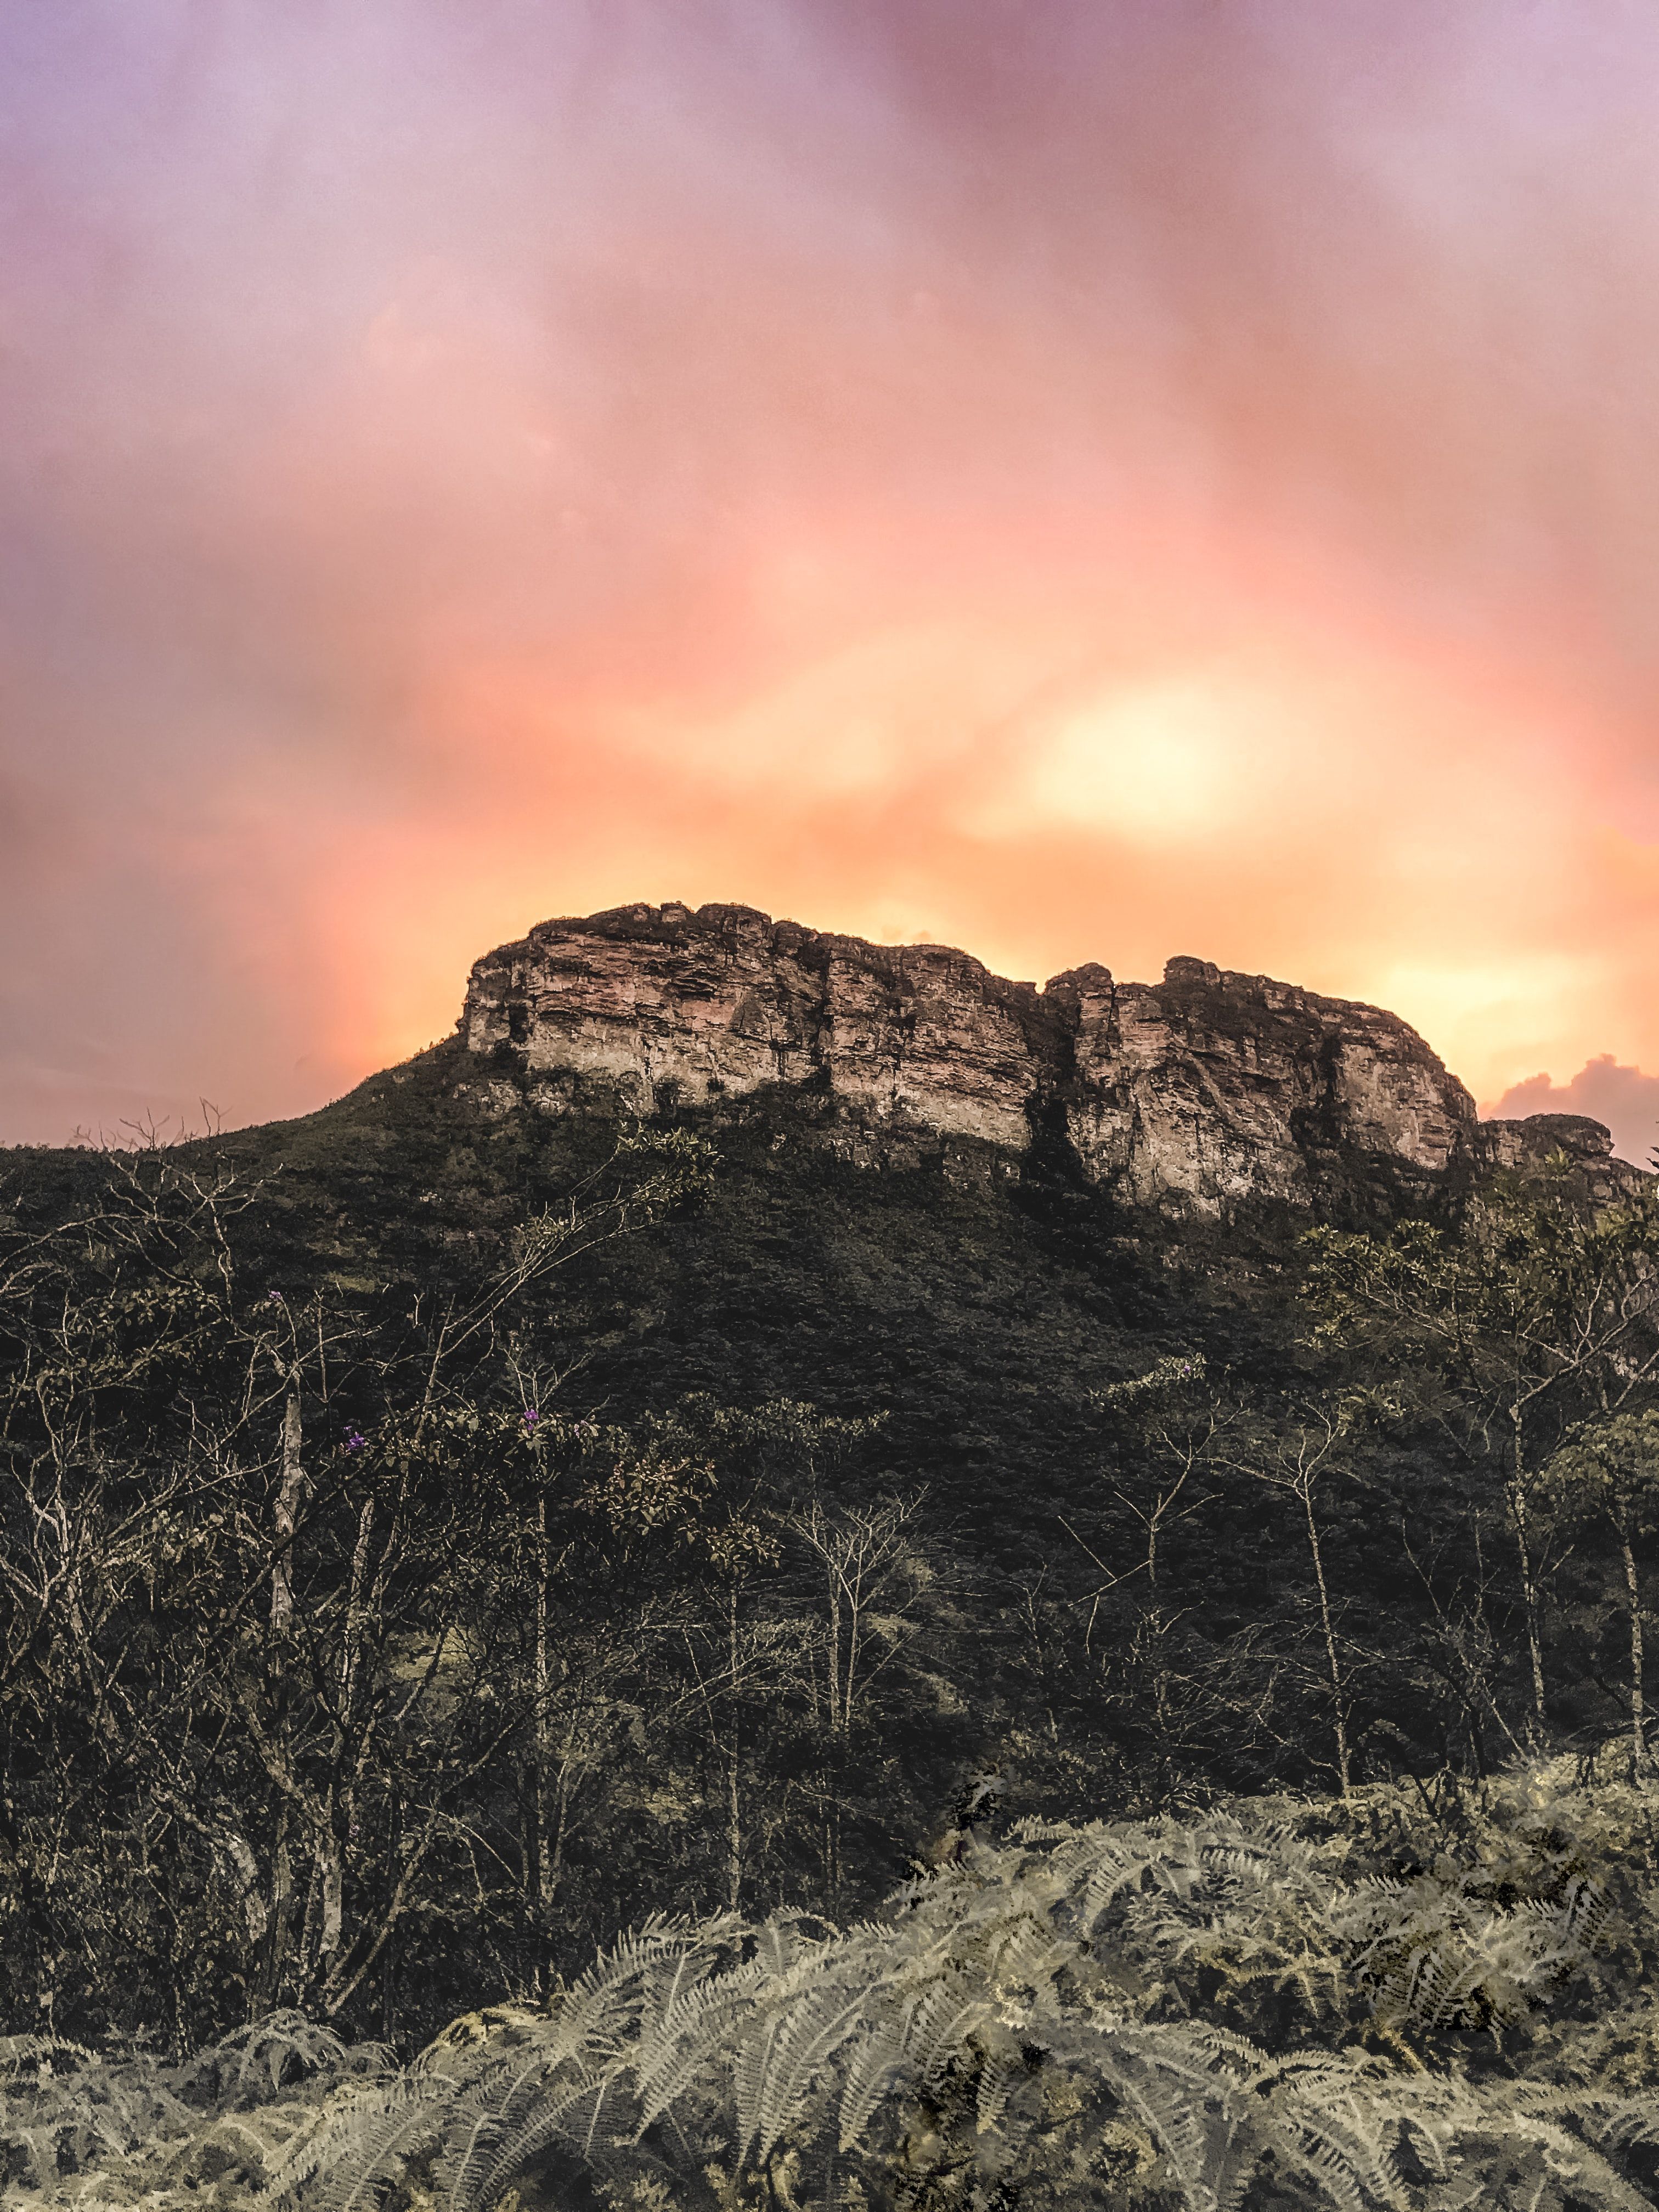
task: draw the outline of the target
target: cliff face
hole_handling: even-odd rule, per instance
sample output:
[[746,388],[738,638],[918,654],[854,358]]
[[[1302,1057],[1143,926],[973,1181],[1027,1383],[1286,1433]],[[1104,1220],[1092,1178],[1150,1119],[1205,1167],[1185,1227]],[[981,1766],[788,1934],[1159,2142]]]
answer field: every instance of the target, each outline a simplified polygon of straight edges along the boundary
[[505,1047],[544,1106],[558,1107],[583,1080],[599,1079],[646,1111],[672,1096],[698,1104],[781,1085],[826,1091],[874,1148],[965,1137],[1020,1152],[1039,1130],[1069,1139],[1085,1177],[1129,1205],[1218,1218],[1262,1202],[1307,1208],[1356,1182],[1403,1197],[1429,1191],[1458,1170],[1512,1164],[1564,1144],[1609,1191],[1628,1179],[1600,1125],[1561,1115],[1482,1125],[1469,1094],[1410,1027],[1392,1014],[1186,958],[1171,960],[1159,985],[1122,983],[1092,964],[1036,985],[1000,979],[967,954],[940,946],[882,946],[778,921],[747,907],[669,905],[550,921],[476,963],[459,1030],[465,1047],[481,1058]]

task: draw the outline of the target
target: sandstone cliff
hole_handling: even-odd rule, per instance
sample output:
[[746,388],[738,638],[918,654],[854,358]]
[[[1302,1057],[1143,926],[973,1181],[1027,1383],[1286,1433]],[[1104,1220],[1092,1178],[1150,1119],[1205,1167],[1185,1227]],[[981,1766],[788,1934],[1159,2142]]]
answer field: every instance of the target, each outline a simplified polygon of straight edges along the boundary
[[860,1132],[866,1153],[965,1138],[1017,1154],[1040,1132],[1068,1141],[1084,1176],[1127,1205],[1218,1218],[1262,1203],[1310,1209],[1357,1185],[1403,1200],[1444,1185],[1448,1178],[1565,1147],[1603,1191],[1644,1179],[1611,1159],[1607,1132],[1576,1116],[1481,1124],[1470,1095],[1409,1026],[1389,1013],[1188,958],[1171,959],[1159,985],[1122,982],[1092,963],[1036,985],[999,978],[966,953],[935,945],[884,946],[805,928],[741,906],[665,904],[549,921],[476,963],[459,1028],[463,1043],[480,1059],[503,1054],[528,1079],[532,1100],[555,1109],[599,1084],[647,1111],[672,1097],[699,1105],[779,1085],[808,1088],[834,1102],[836,1124]]

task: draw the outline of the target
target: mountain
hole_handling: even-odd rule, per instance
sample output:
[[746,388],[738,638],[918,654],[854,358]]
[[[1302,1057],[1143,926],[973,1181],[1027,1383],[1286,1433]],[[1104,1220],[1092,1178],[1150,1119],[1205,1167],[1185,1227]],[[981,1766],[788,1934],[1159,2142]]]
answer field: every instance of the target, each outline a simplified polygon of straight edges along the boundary
[[[1121,983],[1091,965],[1035,986],[996,977],[965,952],[815,933],[743,907],[666,905],[546,922],[475,964],[455,1035],[308,1117],[229,1133],[195,1148],[258,1191],[240,1223],[243,1272],[295,1295],[390,1298],[449,1284],[485,1264],[529,1211],[561,1202],[638,1121],[702,1134],[717,1160],[710,1201],[643,1236],[600,1246],[561,1277],[555,1327],[571,1401],[633,1418],[702,1392],[728,1406],[805,1400],[835,1415],[885,1417],[872,1480],[926,1486],[964,1531],[1042,1554],[1098,1452],[1097,1389],[1175,1353],[1268,1384],[1295,1358],[1297,1238],[1313,1222],[1382,1226],[1407,1212],[1448,1218],[1480,1174],[1565,1151],[1587,1196],[1603,1200],[1652,1181],[1611,1157],[1607,1132],[1577,1116],[1481,1123],[1466,1090],[1409,1026],[1389,1013],[1177,958],[1158,985]],[[15,1152],[27,1212],[63,1212],[94,1165],[88,1154]]]
[[[1584,1200],[1653,1188],[1587,1121],[1486,1124],[1427,1045],[1395,1016],[1186,958],[1147,986],[1086,966],[1036,988],[942,946],[880,947],[730,907],[639,907],[544,924],[477,963],[455,1035],[310,1116],[131,1153],[20,1149],[0,1158],[0,1555],[24,1564],[0,1593],[0,2010],[98,2035],[169,2018],[200,2041],[271,2001],[348,2008],[353,2031],[420,2038],[491,1990],[542,1988],[645,1914],[786,1904],[847,1918],[993,1801],[1020,1818],[1164,1810],[1220,1790],[1488,1769],[1547,1700],[1548,1730],[1591,1749],[1623,1712],[1633,1571],[1605,1528],[1551,1538],[1540,1637],[1510,1507],[1511,1358],[1562,1364],[1506,1329],[1503,1270],[1556,1299],[1600,1265],[1591,1361],[1522,1421],[1535,1474],[1607,1384],[1657,1375],[1654,1210],[1633,1206],[1585,1229]],[[1310,1255],[1366,1249],[1456,1314],[1452,1341],[1319,1335]],[[1494,1206],[1466,1206],[1483,1175],[1565,1153],[1569,1169]],[[1452,1232],[1307,1245],[1310,1225],[1389,1227],[1413,1216]],[[665,1160],[693,1166],[665,1198],[629,1206]]]
[[[728,1406],[803,1400],[840,1417],[885,1417],[870,1482],[923,1486],[968,1540],[1043,1558],[1098,1455],[1098,1389],[1188,1352],[1267,1388],[1295,1362],[1297,1239],[1312,1222],[1382,1225],[1408,1212],[1449,1218],[1479,1175],[1565,1150],[1587,1195],[1602,1199],[1651,1181],[1612,1158],[1607,1131],[1575,1116],[1480,1123],[1467,1091],[1406,1023],[1388,1013],[1183,958],[1156,986],[1119,982],[1091,966],[1035,986],[998,978],[963,951],[817,933],[743,907],[667,905],[550,921],[476,963],[454,1036],[307,1118],[226,1134],[208,1149],[261,1190],[242,1227],[266,1279],[292,1296],[440,1286],[484,1261],[528,1211],[559,1202],[638,1121],[702,1134],[717,1160],[710,1201],[649,1233],[597,1249],[562,1277],[555,1326],[570,1401],[632,1418],[702,1392]],[[33,1155],[34,1187],[74,1181],[76,1154]]]

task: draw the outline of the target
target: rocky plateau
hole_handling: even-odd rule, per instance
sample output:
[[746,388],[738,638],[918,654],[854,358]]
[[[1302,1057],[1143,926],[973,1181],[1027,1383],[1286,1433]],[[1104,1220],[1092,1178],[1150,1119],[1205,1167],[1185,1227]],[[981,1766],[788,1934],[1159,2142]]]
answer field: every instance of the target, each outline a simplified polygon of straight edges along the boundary
[[986,1148],[1011,1163],[1037,1146],[1062,1150],[1071,1170],[1129,1208],[1220,1221],[1266,1206],[1323,1213],[1359,1192],[1396,1206],[1482,1173],[1564,1150],[1601,1197],[1635,1188],[1650,1178],[1613,1158],[1609,1133],[1597,1122],[1566,1115],[1481,1121],[1471,1095],[1410,1026],[1392,1013],[1184,957],[1170,959],[1158,984],[1121,981],[1093,963],[1036,984],[1000,978],[965,951],[933,945],[885,945],[806,928],[744,906],[665,904],[547,921],[474,965],[459,1028],[480,1101],[569,1112],[602,1096],[642,1114],[673,1104],[714,1108],[779,1088],[824,1102],[824,1139],[870,1163]]

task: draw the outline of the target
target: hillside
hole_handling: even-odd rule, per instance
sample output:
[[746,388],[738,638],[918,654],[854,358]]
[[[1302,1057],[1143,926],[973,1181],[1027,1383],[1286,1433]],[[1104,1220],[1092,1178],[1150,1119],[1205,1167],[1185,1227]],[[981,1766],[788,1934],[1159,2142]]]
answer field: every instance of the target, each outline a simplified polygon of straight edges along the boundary
[[[1083,1441],[1073,1413],[1089,1390],[1166,1348],[1200,1348],[1225,1364],[1272,1360],[1289,1327],[1284,1292],[1297,1237],[1316,1221],[1375,1225],[1411,1212],[1446,1219],[1480,1176],[1567,1147],[1588,1192],[1604,1200],[1646,1180],[1612,1158],[1605,1130],[1568,1116],[1480,1124],[1466,1091],[1395,1017],[1180,959],[1157,990],[1088,969],[1036,989],[1004,981],[947,947],[881,947],[817,936],[742,908],[634,908],[542,928],[477,963],[455,1036],[305,1119],[236,1132],[179,1155],[218,1162],[263,1186],[256,1218],[275,1280],[301,1287],[318,1272],[343,1289],[422,1272],[501,1233],[522,1212],[560,1197],[635,1122],[696,1131],[719,1159],[711,1203],[650,1242],[602,1255],[570,1313],[593,1362],[586,1388],[635,1404],[702,1388],[747,1401],[792,1395],[844,1413],[886,1410],[907,1472],[968,1492],[992,1474],[1053,1462],[1039,1486],[1046,1501]],[[71,1192],[87,1167],[72,1154],[12,1155],[29,1190]],[[806,1001],[814,973],[855,1002],[825,1013]]]
[[[1179,1352],[1263,1383],[1294,1366],[1296,1241],[1314,1222],[1379,1225],[1408,1213],[1449,1219],[1480,1176],[1567,1148],[1586,1193],[1603,1201],[1649,1180],[1614,1160],[1601,1126],[1565,1116],[1480,1124],[1466,1091],[1395,1017],[1182,960],[1157,991],[1084,970],[1114,1008],[1089,1016],[1075,975],[1035,993],[945,947],[889,948],[819,938],[741,908],[636,908],[543,928],[477,963],[455,1036],[305,1120],[235,1133],[209,1149],[264,1190],[257,1214],[275,1281],[303,1291],[320,1270],[343,1290],[426,1272],[489,1245],[526,1211],[561,1198],[637,1122],[696,1133],[718,1161],[708,1202],[651,1236],[605,1249],[560,1285],[564,1350],[586,1359],[577,1392],[585,1408],[663,1409],[694,1390],[741,1406],[789,1397],[845,1417],[886,1416],[877,1474],[931,1492],[951,1524],[1027,1539],[1042,1558],[1099,1455],[1094,1390]],[[815,965],[860,1005],[815,1020],[801,985]],[[1117,1116],[1123,1168],[1071,1140]],[[1092,1077],[1057,1034],[1067,1018],[1093,1022]]]

